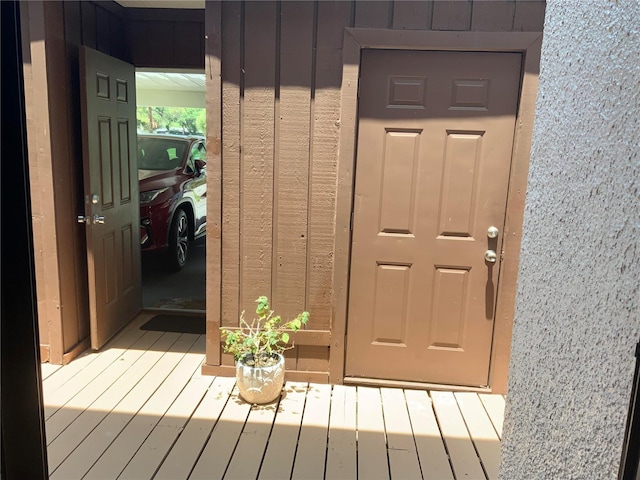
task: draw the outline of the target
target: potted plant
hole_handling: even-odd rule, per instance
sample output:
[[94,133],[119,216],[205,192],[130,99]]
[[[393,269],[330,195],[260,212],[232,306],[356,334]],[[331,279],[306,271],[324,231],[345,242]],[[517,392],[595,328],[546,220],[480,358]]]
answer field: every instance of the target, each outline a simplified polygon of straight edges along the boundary
[[256,311],[257,317],[250,323],[244,319],[244,310],[241,314],[239,328],[235,329],[221,327],[221,334],[225,341],[223,350],[234,355],[236,362],[236,374],[237,384],[241,397],[249,403],[260,404],[272,402],[280,395],[284,382],[284,351],[294,347],[288,343],[290,339],[289,331],[296,331],[309,321],[309,312],[303,312],[293,319],[284,323],[281,317],[270,310],[268,298],[261,295],[256,301],[257,305]]

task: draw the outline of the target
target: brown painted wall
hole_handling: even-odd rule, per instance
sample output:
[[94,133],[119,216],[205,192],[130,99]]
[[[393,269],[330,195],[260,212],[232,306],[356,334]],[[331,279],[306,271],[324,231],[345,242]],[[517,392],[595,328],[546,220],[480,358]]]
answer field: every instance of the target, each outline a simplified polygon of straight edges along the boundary
[[[333,269],[338,148],[341,117],[342,47],[344,27],[500,32],[543,30],[544,1],[479,1],[396,1],[236,2],[208,3],[207,9],[221,8],[222,42],[222,227],[221,324],[237,325],[239,312],[244,309],[251,312],[255,297],[269,294],[276,312],[289,317],[306,308],[312,313],[309,329],[330,331],[333,319]],[[291,370],[325,372],[329,371],[329,349],[328,345],[300,346],[288,353],[287,368]],[[207,16],[207,32],[214,31],[214,18]],[[208,354],[207,363],[216,366],[220,361]],[[223,354],[222,363],[230,366],[233,360]]]
[[191,10],[127,8],[125,12],[127,23],[127,34],[130,44],[130,62],[139,67],[168,68],[204,68],[204,31],[205,15],[204,10]]
[[22,3],[21,8],[29,148],[39,320],[39,332],[43,359],[56,363],[65,363],[88,346],[89,320],[85,233],[85,227],[76,222],[76,216],[84,211],[82,160],[79,63],[79,47],[84,45],[138,66],[145,66],[202,68],[204,63],[204,37],[201,33],[204,23],[204,12],[200,10],[184,14],[180,11],[162,10],[162,21],[179,38],[170,43],[176,47],[159,51],[153,63],[144,52],[154,52],[153,45],[160,45],[168,39],[164,29],[154,31],[152,26],[161,23],[158,17],[129,12],[115,2],[65,1],[30,1]]

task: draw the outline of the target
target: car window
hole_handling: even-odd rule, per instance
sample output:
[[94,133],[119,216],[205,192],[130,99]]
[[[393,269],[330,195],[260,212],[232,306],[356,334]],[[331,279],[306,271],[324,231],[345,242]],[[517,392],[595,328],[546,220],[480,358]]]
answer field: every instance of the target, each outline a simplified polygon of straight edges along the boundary
[[187,162],[187,171],[191,173],[195,172],[195,161],[199,160],[206,163],[206,150],[202,142],[198,142],[194,144],[191,150],[189,158]]
[[173,170],[179,167],[184,156],[187,146],[187,142],[175,139],[143,137],[138,139],[138,168],[146,170]]

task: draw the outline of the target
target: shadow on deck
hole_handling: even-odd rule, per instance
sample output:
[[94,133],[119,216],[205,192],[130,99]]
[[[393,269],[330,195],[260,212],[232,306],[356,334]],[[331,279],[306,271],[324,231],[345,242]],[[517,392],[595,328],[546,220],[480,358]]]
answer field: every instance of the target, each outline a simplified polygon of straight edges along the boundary
[[65,367],[42,365],[49,468],[51,479],[112,479],[263,478],[270,479],[293,478],[397,478],[470,479],[497,478],[504,402],[502,395],[296,383],[288,382],[279,401],[269,406],[252,406],[239,399],[232,378],[202,376],[199,371],[204,359],[204,335],[141,331],[136,324],[126,330],[100,353],[87,353]]

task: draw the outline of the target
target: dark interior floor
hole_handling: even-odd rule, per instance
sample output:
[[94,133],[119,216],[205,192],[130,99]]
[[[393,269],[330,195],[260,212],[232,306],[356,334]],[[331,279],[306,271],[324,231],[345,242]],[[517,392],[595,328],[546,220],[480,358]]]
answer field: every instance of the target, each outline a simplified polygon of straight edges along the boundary
[[189,257],[185,266],[180,272],[169,272],[164,261],[164,257],[159,255],[142,255],[142,283],[143,307],[150,308],[205,310],[206,260],[205,238],[204,237],[190,244]]

